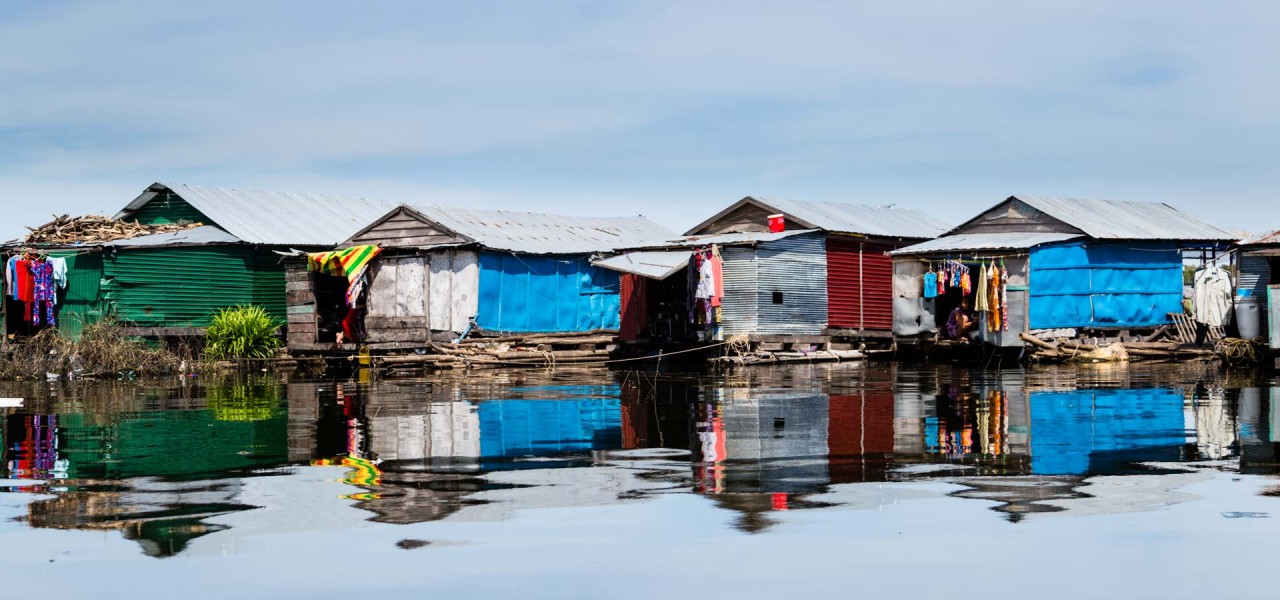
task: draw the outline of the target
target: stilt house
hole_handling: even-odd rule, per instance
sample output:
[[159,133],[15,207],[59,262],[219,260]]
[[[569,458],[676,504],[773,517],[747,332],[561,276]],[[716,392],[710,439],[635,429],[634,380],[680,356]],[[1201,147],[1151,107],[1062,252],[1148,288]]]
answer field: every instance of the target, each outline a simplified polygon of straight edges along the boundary
[[[977,309],[978,272],[994,264],[1006,274],[999,288],[1004,297],[998,320],[994,311],[978,311],[979,339],[991,345],[1013,347],[1023,345],[1017,334],[1027,332],[1055,337],[1073,336],[1082,331],[1107,330],[1113,332],[1147,330],[1170,322],[1170,314],[1183,312],[1183,265],[1186,258],[1210,256],[1227,248],[1235,236],[1163,203],[1073,199],[1019,195],[1009,197],[937,239],[892,251],[894,274],[894,334],[903,343],[934,339],[943,331],[951,311],[966,299]],[[947,280],[942,290],[925,291],[926,274],[931,284],[956,272],[969,273],[971,284],[969,292]]]
[[[1245,305],[1258,313],[1255,317],[1259,325],[1257,335],[1267,340],[1271,349],[1280,349],[1280,315],[1275,307],[1280,303],[1280,280],[1275,277],[1280,271],[1280,230],[1240,244],[1237,248],[1239,256],[1239,272],[1237,282],[1237,306]],[[1244,323],[1241,323],[1241,337],[1254,337],[1253,332],[1244,331]]]
[[[924,212],[903,208],[746,197],[689,230],[683,237],[643,247],[632,247],[625,253],[595,264],[622,272],[621,336],[624,341],[681,342],[740,334],[754,336],[755,340],[799,344],[822,344],[834,337],[858,339],[890,337],[892,328],[892,262],[886,252],[938,236],[947,229],[941,221]],[[721,323],[707,325],[693,315],[693,290],[698,280],[690,257],[716,246],[723,260]]]
[[[212,314],[222,307],[255,304],[284,321],[285,315],[285,274],[278,250],[331,248],[396,205],[382,201],[329,195],[262,192],[188,185],[154,183],[115,215],[115,219],[149,225],[181,223],[200,226],[176,232],[105,241],[89,238],[73,242],[33,245],[15,241],[5,246],[12,253],[27,249],[67,260],[68,286],[58,292],[57,318],[59,331],[76,336],[85,326],[109,317],[119,322],[129,334],[154,337],[201,335]],[[5,294],[6,332],[17,335],[35,333],[22,317],[23,307]]]
[[[402,205],[381,216],[347,239],[343,246],[376,245],[383,250],[369,267],[369,280],[363,312],[364,341],[374,348],[421,347],[432,341],[447,341],[463,336],[489,336],[513,333],[580,332],[618,329],[618,274],[590,265],[591,257],[646,240],[669,238],[673,233],[643,217],[598,218],[451,207]],[[302,260],[290,263],[290,349],[300,351],[333,349],[336,338],[334,310],[345,312],[341,299],[346,280],[309,274]]]

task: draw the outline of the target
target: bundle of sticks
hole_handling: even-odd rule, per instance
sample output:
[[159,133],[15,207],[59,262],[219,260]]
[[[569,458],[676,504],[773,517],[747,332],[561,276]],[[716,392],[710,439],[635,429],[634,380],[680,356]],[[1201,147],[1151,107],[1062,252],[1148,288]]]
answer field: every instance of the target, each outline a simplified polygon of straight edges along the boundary
[[23,243],[65,244],[107,242],[146,235],[177,232],[201,226],[200,223],[183,222],[158,225],[146,225],[133,221],[122,221],[99,215],[89,215],[73,217],[67,215],[55,216],[53,220],[38,227],[26,227],[30,232],[24,238]]

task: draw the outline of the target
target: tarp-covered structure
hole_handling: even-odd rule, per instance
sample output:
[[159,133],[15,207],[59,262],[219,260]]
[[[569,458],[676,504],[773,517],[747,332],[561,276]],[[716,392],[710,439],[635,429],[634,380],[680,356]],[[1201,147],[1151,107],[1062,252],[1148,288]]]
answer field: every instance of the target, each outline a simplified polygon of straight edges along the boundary
[[[203,225],[175,232],[106,241],[85,240],[77,243],[30,245],[18,240],[5,245],[10,251],[29,250],[67,258],[69,283],[58,299],[58,330],[74,337],[87,325],[110,317],[135,334],[154,337],[199,335],[217,309],[239,305],[259,305],[283,322],[286,316],[284,268],[276,251],[292,249],[330,249],[396,205],[373,199],[328,195],[261,192],[180,184],[154,183],[115,215],[116,219],[150,225],[180,223]],[[5,320],[10,334],[22,324],[10,313]]]
[[[364,228],[350,236],[342,246],[377,245],[383,252],[371,265],[363,320],[366,343],[412,344],[452,339],[468,331],[496,333],[577,332],[618,328],[619,299],[617,273],[591,265],[590,259],[643,240],[667,237],[673,234],[645,217],[586,217],[428,205],[400,205],[366,223]],[[301,314],[310,305],[320,328],[305,323],[290,336],[289,347],[304,350],[332,343],[324,329],[323,290],[313,289],[311,298],[303,291],[290,301],[289,312]],[[303,278],[290,274],[292,284],[305,285]]]
[[946,316],[968,295],[956,288],[947,288],[943,294],[926,293],[923,282],[932,273],[958,268],[975,273],[994,264],[1006,274],[1000,289],[1007,299],[1001,309],[1004,322],[993,328],[994,313],[980,311],[978,331],[982,340],[997,346],[1020,346],[1019,333],[1034,330],[1107,329],[1149,328],[1170,322],[1167,314],[1182,312],[1184,255],[1187,251],[1224,249],[1234,240],[1234,235],[1161,203],[1074,199],[1019,195],[1010,197],[937,239],[892,251],[894,258],[894,334],[902,339],[945,333]]

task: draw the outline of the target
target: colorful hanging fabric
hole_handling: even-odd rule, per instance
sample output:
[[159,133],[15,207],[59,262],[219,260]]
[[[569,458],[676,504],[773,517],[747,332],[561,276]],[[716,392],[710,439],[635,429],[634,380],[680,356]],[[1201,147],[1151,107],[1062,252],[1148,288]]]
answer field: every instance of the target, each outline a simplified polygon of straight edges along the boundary
[[960,279],[958,284],[962,291],[962,296],[969,296],[972,292],[972,282],[968,268],[961,267],[960,275]]
[[990,315],[988,321],[988,330],[992,332],[1000,331],[1001,327],[1000,317],[1001,311],[999,288],[1001,284],[999,272],[994,263],[985,271],[989,280],[988,290]]
[[974,310],[978,312],[988,312],[990,308],[988,292],[988,283],[987,272],[985,266],[980,264],[976,273],[977,285],[974,301]]
[[1008,299],[1007,295],[1008,273],[1003,263],[1000,268],[1000,293],[1001,319],[1002,331],[1009,331],[1008,314]]
[[56,291],[53,274],[54,270],[53,265],[46,261],[31,261],[29,265],[32,281],[32,301],[29,305],[31,314],[29,319],[33,325],[42,325],[42,307],[44,315],[44,324],[51,326],[56,326],[54,303],[56,299]]
[[345,277],[348,281],[348,288],[346,298],[348,306],[355,307],[362,292],[366,281],[364,277],[370,264],[383,250],[375,245],[363,245],[341,250],[307,254],[308,270],[332,276]]
[[938,274],[931,270],[923,275],[923,298],[934,298],[938,295],[937,290]]

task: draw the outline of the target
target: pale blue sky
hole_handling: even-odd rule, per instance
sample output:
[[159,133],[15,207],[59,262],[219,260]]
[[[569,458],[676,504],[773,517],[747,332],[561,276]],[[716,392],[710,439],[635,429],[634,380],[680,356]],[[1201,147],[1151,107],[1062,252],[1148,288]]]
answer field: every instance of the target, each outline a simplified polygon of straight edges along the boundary
[[0,11],[0,195],[7,210],[0,232],[6,238],[57,213],[113,212],[154,181],[287,191],[359,194],[394,200],[602,215],[642,213],[681,231],[744,195],[913,206],[957,222],[1013,193],[1164,201],[1225,227],[1255,231],[1280,228],[1274,200],[1280,153],[1280,4],[1271,2],[743,2],[530,2],[146,1],[36,2],[8,0]]

